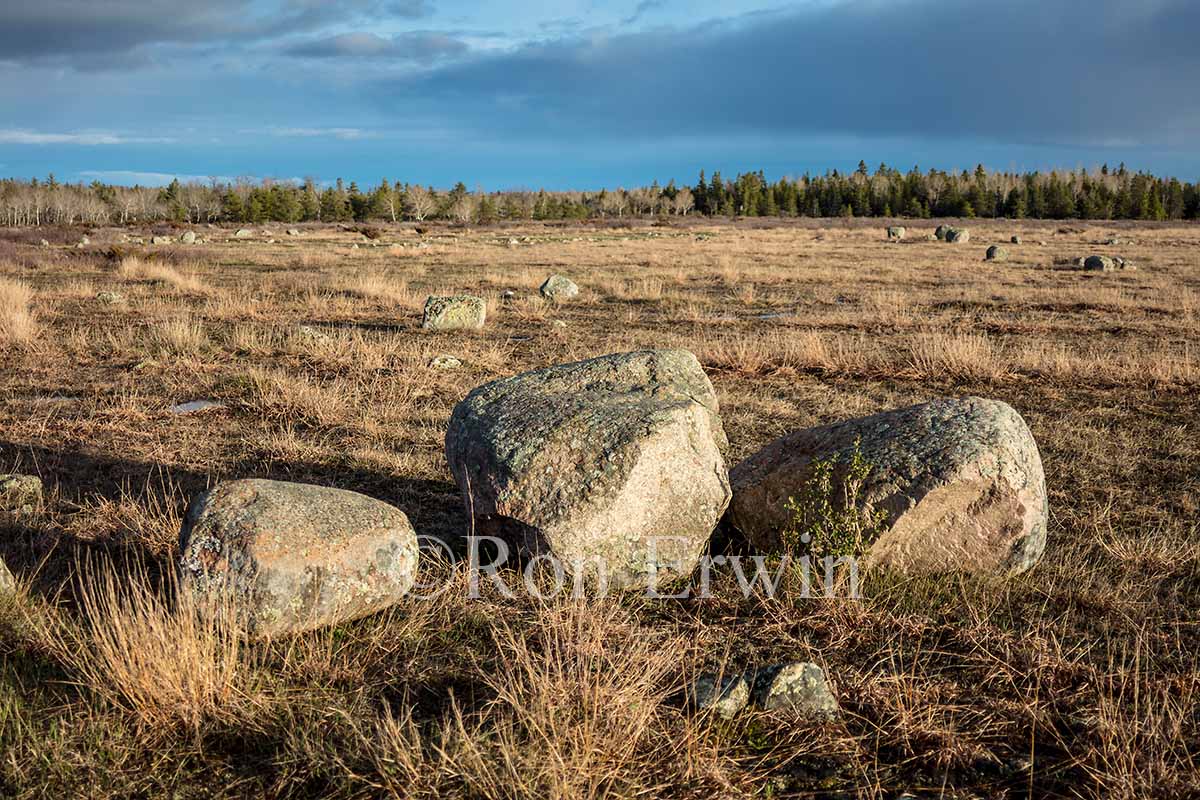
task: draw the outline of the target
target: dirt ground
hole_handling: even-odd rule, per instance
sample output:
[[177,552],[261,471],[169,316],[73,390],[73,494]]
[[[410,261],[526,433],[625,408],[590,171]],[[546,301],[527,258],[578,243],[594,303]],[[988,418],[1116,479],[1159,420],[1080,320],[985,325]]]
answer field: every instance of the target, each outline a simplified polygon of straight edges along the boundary
[[[11,796],[899,797],[1200,797],[1200,398],[1200,226],[966,220],[970,243],[927,241],[937,222],[909,223],[906,241],[887,242],[883,224],[836,221],[764,224],[700,221],[688,224],[379,228],[377,240],[333,226],[256,227],[252,239],[235,239],[231,229],[196,227],[201,244],[145,246],[124,241],[150,230],[83,230],[0,231],[0,297],[29,289],[27,318],[0,302],[0,472],[39,474],[48,492],[40,509],[0,518],[0,551],[24,585],[0,632],[0,790]],[[266,477],[355,489],[401,507],[419,533],[459,540],[469,523],[443,457],[444,426],[455,403],[484,381],[561,362],[646,347],[684,347],[697,354],[718,392],[733,465],[784,432],[949,395],[1001,398],[1024,415],[1041,449],[1050,497],[1050,529],[1043,563],[1016,579],[867,576],[862,600],[744,597],[729,578],[709,600],[466,598],[462,565],[429,564],[429,575],[453,586],[435,601],[410,600],[383,614],[288,641],[246,646],[182,623],[152,588],[174,555],[181,514],[190,495],[225,478]],[[698,672],[808,659],[825,667],[844,712],[831,723],[753,711],[729,723],[690,712],[677,698]],[[420,311],[427,295],[469,292],[487,299],[488,323],[479,333],[422,331]],[[536,290],[554,272],[579,283],[578,298],[551,305]],[[1074,263],[1088,254],[1121,256],[1137,269],[1092,274]],[[169,409],[198,399],[223,406],[187,415]],[[988,245],[1004,244],[1008,261],[984,261]],[[431,365],[442,353],[463,361],[457,370]]]

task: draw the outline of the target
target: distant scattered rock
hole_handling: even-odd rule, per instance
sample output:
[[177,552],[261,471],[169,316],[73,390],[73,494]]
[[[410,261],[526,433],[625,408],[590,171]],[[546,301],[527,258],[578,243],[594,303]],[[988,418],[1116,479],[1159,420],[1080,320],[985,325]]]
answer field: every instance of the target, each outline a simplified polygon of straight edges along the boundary
[[731,719],[747,707],[750,701],[751,693],[750,684],[743,675],[736,675],[719,677],[715,675],[704,675],[695,680],[690,699],[698,710],[710,710],[725,719]]
[[405,513],[379,500],[346,490],[270,480],[250,479],[223,483],[195,498],[189,506],[180,533],[180,570],[184,587],[200,596],[226,596],[235,602],[250,633],[259,637],[284,635],[349,621],[381,610],[399,601],[414,584],[418,561],[418,542]]
[[946,240],[948,234],[951,229],[949,225],[942,224],[937,227],[934,234],[937,239],[942,241]]
[[912,573],[958,570],[988,574],[1010,574],[1027,570],[1040,559],[1045,547],[1048,509],[1044,472],[1037,445],[1025,421],[1011,406],[999,401],[970,397],[948,398],[857,419],[796,431],[776,440],[735,467],[730,476],[734,494],[728,519],[758,550],[780,552],[784,546],[780,534],[792,519],[785,505],[789,497],[801,496],[813,474],[814,462],[834,460],[846,464],[859,441],[861,457],[871,467],[859,500],[861,509],[885,511],[884,530],[876,541],[868,542],[867,563]]
[[439,330],[482,329],[486,319],[486,302],[481,298],[469,295],[459,295],[457,296],[430,296],[425,303],[422,327],[431,330]]
[[508,247],[513,248],[519,246],[519,241],[515,238],[509,238],[507,243]]
[[48,240],[44,239],[40,239],[40,246],[44,248],[47,248],[51,246]]
[[212,411],[224,409],[225,405],[219,402],[208,400],[195,400],[173,406],[168,409],[169,413],[176,415],[186,415],[198,413],[206,411]]
[[0,474],[0,510],[22,515],[31,513],[41,505],[43,497],[43,485],[41,479],[35,476],[20,474]]
[[1106,240],[1104,244],[1108,246],[1118,246],[1122,244],[1122,240],[1117,237],[1113,237]]
[[554,553],[568,570],[589,573],[603,569],[611,585],[630,586],[654,576],[663,579],[691,573],[731,496],[722,451],[727,445],[714,390],[695,356],[685,350],[649,350],[609,355],[496,380],[475,389],[454,408],[446,435],[446,459],[480,532],[503,537],[524,554]]
[[295,228],[290,228],[285,231],[287,236],[293,237],[300,236],[301,234],[300,230]]
[[151,239],[151,245],[167,245],[172,244],[174,240],[168,236],[153,236]]
[[82,236],[78,244],[82,246],[86,246],[91,244],[89,237],[85,235],[86,236]]
[[245,239],[253,237],[254,235],[253,231],[249,229],[239,229],[234,233],[234,237],[240,239]]
[[552,275],[541,285],[540,290],[543,297],[555,301],[568,299],[577,296],[579,292],[578,286],[568,278],[560,275]]
[[905,238],[906,234],[906,228],[902,226],[891,226],[886,229],[887,237],[890,240],[901,240]]
[[986,260],[993,261],[1007,261],[1009,257],[1009,251],[1003,247],[998,245],[994,245],[989,247],[986,253]]
[[1010,243],[1016,245],[1021,245],[1023,242],[1021,236],[1017,235],[1013,235],[1011,238]]
[[838,714],[839,705],[830,688],[822,667],[810,662],[797,662],[767,668],[759,671],[755,676],[752,694],[755,705],[767,711],[791,711],[802,715],[831,717]]
[[506,290],[502,292],[501,297],[505,301],[515,299],[516,295],[516,292],[512,290]]
[[188,245],[196,243],[196,234],[192,231],[189,230],[184,232],[180,237],[180,242]]
[[1114,263],[1117,269],[1121,270],[1132,271],[1137,269],[1136,265],[1122,257],[1113,257]]
[[441,354],[433,358],[430,362],[430,366],[437,369],[451,370],[462,367],[462,361],[458,358],[454,356],[445,354]]
[[946,234],[945,241],[949,243],[966,243],[970,241],[970,234],[969,230],[960,228],[950,228]]
[[99,303],[107,305],[114,305],[123,303],[125,299],[123,295],[118,292],[112,291],[100,291],[95,296],[95,300]]
[[331,336],[324,330],[319,327],[307,325],[301,325],[296,328],[295,332],[296,338],[314,344],[322,344],[331,341]]
[[1088,271],[1109,272],[1116,270],[1116,264],[1112,258],[1106,256],[1095,255],[1085,258],[1083,268]]

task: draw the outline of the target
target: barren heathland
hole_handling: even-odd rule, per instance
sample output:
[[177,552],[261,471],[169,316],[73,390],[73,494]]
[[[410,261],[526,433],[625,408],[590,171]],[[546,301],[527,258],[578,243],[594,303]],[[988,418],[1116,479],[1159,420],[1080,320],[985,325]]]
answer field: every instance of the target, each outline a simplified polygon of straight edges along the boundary
[[[677,219],[512,227],[273,225],[248,228],[188,227],[0,229],[0,474],[32,476],[42,483],[11,480],[0,518],[0,554],[16,580],[0,600],[0,795],[18,797],[897,797],[1200,796],[1200,229],[1196,225],[962,220],[969,242],[930,239],[938,222],[906,222],[903,238],[891,241],[882,223],[840,220],[764,222]],[[446,461],[447,420],[469,391],[491,380],[567,362],[652,347],[691,350],[715,389],[730,468],[788,432],[949,396],[1000,399],[1018,411],[1038,444],[1050,506],[1044,556],[1021,574],[866,571],[859,598],[743,590],[728,569],[714,572],[710,596],[659,597],[616,591],[603,598],[501,591],[488,580],[473,599],[462,543],[474,521]],[[422,553],[417,583],[446,591],[412,593],[382,611],[291,636],[246,640],[176,589],[180,530],[189,499],[221,481],[266,478],[351,490],[402,509],[415,532],[450,544]],[[811,716],[755,706],[724,717],[688,701],[697,677],[807,661],[823,669],[838,712]],[[479,330],[423,330],[426,297],[465,294],[484,299],[487,319]],[[712,553],[750,556],[756,551],[724,522],[711,540]],[[538,289],[554,273],[577,283],[578,295],[550,301]]]

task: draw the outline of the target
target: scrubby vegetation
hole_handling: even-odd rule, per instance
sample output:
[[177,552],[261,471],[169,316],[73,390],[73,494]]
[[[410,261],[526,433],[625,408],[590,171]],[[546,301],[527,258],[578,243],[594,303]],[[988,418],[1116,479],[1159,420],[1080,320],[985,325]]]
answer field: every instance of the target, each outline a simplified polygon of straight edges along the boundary
[[[340,797],[627,798],[792,797],[1186,797],[1200,795],[1200,452],[1195,403],[1200,384],[1200,229],[1190,224],[975,221],[969,246],[924,241],[934,224],[913,224],[904,243],[888,242],[882,225],[860,220],[739,221],[695,219],[561,225],[526,221],[498,230],[380,221],[377,243],[333,223],[236,239],[233,228],[200,230],[202,245],[120,243],[159,226],[93,227],[83,248],[78,228],[0,229],[1,312],[28,335],[0,337],[0,471],[39,475],[46,498],[26,513],[0,512],[0,551],[22,590],[0,600],[0,797]],[[443,456],[451,407],[482,382],[551,364],[644,347],[691,349],[716,387],[732,465],[787,432],[949,395],[1004,399],[1028,421],[1045,465],[1051,512],[1046,557],[1030,571],[1010,579],[863,576],[860,598],[747,595],[729,569],[714,570],[711,598],[505,599],[490,584],[472,601],[463,565],[425,557],[420,582],[446,589],[351,623],[268,643],[238,643],[216,619],[176,599],[169,580],[187,499],[220,480],[258,476],[353,489],[404,509],[418,532],[457,541],[472,524]],[[700,673],[731,674],[782,661],[815,661],[826,671],[843,713],[828,722],[753,709],[731,721],[695,713],[678,698]],[[479,332],[422,332],[421,307],[427,295],[467,291],[488,301],[487,325]],[[1094,252],[1124,255],[1138,270],[1084,273],[1073,262]],[[551,273],[568,275],[581,289],[569,302],[549,303],[537,290]],[[1022,237],[1005,264],[984,263],[985,244]],[[750,554],[724,529],[712,543],[720,554]],[[190,415],[170,410],[193,399],[220,404]],[[459,360],[452,370],[434,365],[440,354]]]
[[445,191],[406,182],[382,180],[376,187],[360,188],[355,182],[320,185],[310,178],[301,184],[273,181],[199,184],[174,182],[164,188],[61,184],[54,179],[0,182],[0,204],[6,225],[83,224],[121,224],[158,221],[239,223],[445,219],[461,223],[492,223],[500,221],[559,220],[693,214],[732,217],[945,217],[984,218],[1179,220],[1200,217],[1200,185],[1119,168],[1020,174],[991,172],[979,166],[971,173],[912,169],[905,173],[881,163],[873,173],[862,162],[855,172],[768,180],[761,171],[741,174],[731,181],[714,172],[709,180],[702,171],[694,186],[669,184],[587,191],[470,191],[463,182]]

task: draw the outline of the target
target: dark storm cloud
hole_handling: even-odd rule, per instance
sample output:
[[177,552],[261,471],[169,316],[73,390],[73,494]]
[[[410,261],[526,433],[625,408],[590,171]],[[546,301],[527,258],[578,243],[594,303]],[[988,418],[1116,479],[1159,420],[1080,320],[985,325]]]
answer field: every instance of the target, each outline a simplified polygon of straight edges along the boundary
[[429,74],[377,86],[383,103],[400,97],[436,115],[442,110],[456,121],[506,133],[617,139],[622,136],[841,133],[933,137],[965,136],[1023,141],[1098,144],[1135,141],[1181,142],[1200,133],[1200,101],[1195,82],[1200,73],[1200,4],[1192,0],[1089,0],[1011,0],[1002,3],[964,0],[848,1],[710,23],[693,29],[538,43],[504,54],[454,64]]
[[388,37],[382,37],[372,33],[362,32],[342,34],[318,39],[289,47],[284,51],[287,55],[305,58],[348,58],[352,59],[375,58],[427,62],[464,53],[468,48],[466,43],[449,34],[431,31],[411,31]]
[[179,44],[227,45],[242,42],[267,40],[292,34],[315,31],[329,25],[364,18],[378,19],[390,16],[412,18],[431,14],[429,0],[275,0],[266,3],[249,0],[40,0],[0,2],[0,61],[39,63],[62,63],[82,67],[100,64],[119,68],[123,61],[131,67],[140,63],[139,49],[154,45]]

